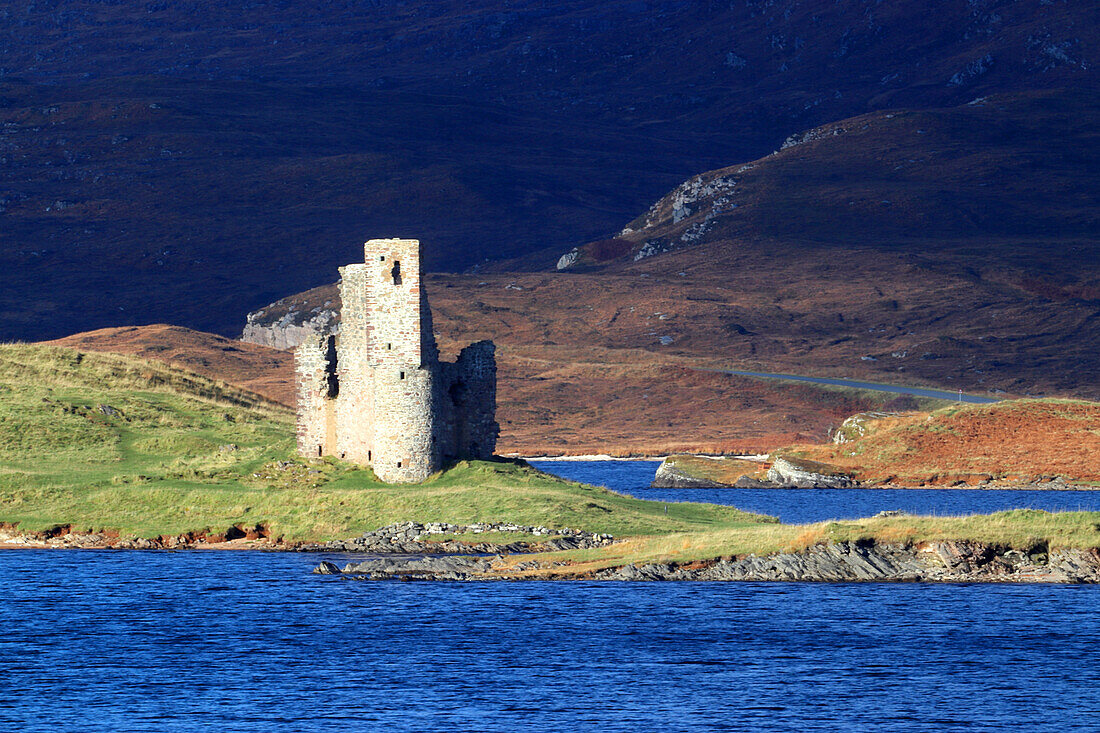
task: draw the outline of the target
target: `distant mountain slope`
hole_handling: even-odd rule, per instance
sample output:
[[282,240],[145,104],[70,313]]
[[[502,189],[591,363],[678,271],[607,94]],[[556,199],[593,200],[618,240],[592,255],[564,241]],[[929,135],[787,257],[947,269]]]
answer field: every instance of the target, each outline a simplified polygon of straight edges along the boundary
[[792,136],[771,156],[692,176],[623,229],[619,242],[599,242],[579,250],[574,266],[635,261],[654,254],[689,247],[705,247],[709,257],[741,238],[763,237],[807,243],[792,245],[792,255],[805,246],[856,245],[932,258],[977,270],[1012,270],[1036,282],[1048,279],[1069,294],[1100,296],[1100,96],[1065,91],[980,97],[961,107],[871,113],[839,121]]
[[479,101],[499,99],[511,107],[557,111],[575,108],[586,116],[605,116],[625,123],[677,121],[679,127],[714,130],[713,124],[787,118],[800,127],[848,116],[858,107],[935,106],[965,101],[968,94],[1062,85],[1089,76],[1096,59],[1100,13],[1094,4],[1061,0],[947,0],[930,5],[914,1],[741,0],[737,2],[662,0],[562,0],[551,5],[533,0],[463,0],[340,2],[322,4],[184,1],[134,4],[69,0],[57,4],[29,3],[5,8],[0,42],[5,74],[68,84],[97,79],[154,75],[187,79],[248,80],[276,84],[398,89],[436,93],[445,89]]
[[370,235],[421,236],[430,269],[456,270],[494,259],[557,251],[609,235],[679,181],[733,161],[756,159],[806,128],[878,110],[951,106],[992,94],[1067,87],[1095,92],[1099,15],[1093,3],[952,0],[929,7],[917,2],[762,0],[732,3],[619,0],[554,3],[443,0],[357,3],[114,3],[68,0],[0,7],[0,268],[12,275],[0,292],[0,338],[47,338],[96,327],[166,321],[230,334],[239,314],[322,281]]
[[[428,278],[438,330],[454,339],[488,338],[527,349],[641,349],[741,368],[963,389],[1100,397],[1100,164],[1098,97],[1054,91],[1019,95],[996,95],[959,107],[866,114],[801,133],[775,154],[689,178],[628,225],[619,237],[540,255],[548,268],[564,254],[562,272],[526,275],[501,273]],[[283,347],[296,326],[339,307],[335,288],[325,287],[287,298],[250,316],[245,337]]]

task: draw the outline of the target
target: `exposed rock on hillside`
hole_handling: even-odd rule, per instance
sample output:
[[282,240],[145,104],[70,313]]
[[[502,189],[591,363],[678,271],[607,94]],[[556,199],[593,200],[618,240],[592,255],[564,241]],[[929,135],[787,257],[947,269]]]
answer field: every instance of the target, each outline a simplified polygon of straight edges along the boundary
[[307,338],[317,334],[334,334],[339,332],[339,314],[336,310],[325,307],[316,307],[305,313],[290,309],[274,322],[264,321],[265,313],[264,309],[248,314],[241,337],[242,341],[258,344],[281,350],[291,350]]
[[[923,240],[922,251],[942,249],[934,241],[982,237],[1002,256],[1027,258],[1039,272],[1057,272],[1060,280],[1077,283],[1079,271],[1057,264],[1049,243],[1021,241],[1026,237],[1068,237],[1094,261],[1100,262],[1100,246],[1095,237],[1100,208],[1096,193],[1096,151],[1091,142],[1100,109],[1083,94],[1065,92],[987,97],[951,109],[883,111],[834,122],[790,137],[775,153],[755,161],[706,172],[686,180],[628,225],[618,236],[633,242],[630,259],[637,261],[650,255],[724,240],[764,234],[829,242],[866,241],[873,248]],[[1100,282],[1090,277],[1085,285],[1100,296]],[[1035,160],[1035,165],[1021,165],[1021,159]]]
[[837,445],[851,442],[864,436],[873,421],[892,416],[897,413],[892,413],[880,411],[860,413],[845,419],[832,435],[832,442]]

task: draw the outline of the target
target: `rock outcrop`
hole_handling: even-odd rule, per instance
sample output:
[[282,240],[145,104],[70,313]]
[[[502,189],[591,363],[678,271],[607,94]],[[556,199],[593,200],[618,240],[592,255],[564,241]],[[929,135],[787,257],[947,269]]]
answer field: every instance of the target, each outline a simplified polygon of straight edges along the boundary
[[247,342],[284,350],[293,349],[309,337],[322,333],[333,334],[339,333],[339,313],[333,308],[315,308],[308,311],[297,311],[291,304],[285,314],[273,322],[266,319],[266,309],[250,313],[246,316],[246,324],[242,332],[241,340]]
[[754,556],[683,566],[659,564],[637,566],[631,565],[597,572],[594,578],[609,580],[730,580],[843,582],[850,581],[1100,583],[1100,554],[1097,550],[1059,549],[1047,553],[995,548],[977,543],[963,542],[936,542],[913,546],[846,542],[816,545],[801,553],[783,553],[761,557]]
[[717,456],[682,454],[667,456],[659,466],[650,487],[679,489],[698,488],[775,488],[774,484],[759,480],[761,473],[767,464],[762,461],[766,456]]
[[869,425],[872,421],[888,417],[894,414],[880,411],[870,411],[855,414],[845,419],[832,434],[832,443],[838,445],[849,443],[864,436],[867,432]]
[[860,485],[850,475],[826,464],[816,462],[776,456],[767,474],[768,480],[779,486],[799,488],[851,488]]
[[695,488],[730,488],[732,484],[722,483],[711,479],[694,476],[684,471],[667,458],[659,466],[650,486],[654,488],[672,488],[676,489]]
[[[1049,550],[1040,547],[1027,550],[1000,548],[968,541],[942,541],[909,545],[856,542],[824,543],[813,546],[804,551],[722,559],[684,564],[630,564],[589,573],[570,574],[566,565],[558,560],[552,564],[553,574],[539,574],[538,579],[644,581],[688,580],[695,581],[918,582],[1100,583],[1100,550],[1064,548]],[[333,563],[324,562],[314,572],[320,574],[338,574],[355,579],[489,580],[511,580],[523,578],[526,571],[548,568],[533,559],[501,569],[498,560],[486,558],[378,558],[348,565],[340,572]]]
[[458,581],[474,579],[473,575],[484,573],[491,568],[491,559],[479,557],[443,556],[434,557],[377,558],[359,563],[349,563],[341,570],[336,570],[334,564],[325,562],[312,572],[316,574],[332,575],[337,573],[358,580],[386,580],[391,579],[414,580],[439,580]]

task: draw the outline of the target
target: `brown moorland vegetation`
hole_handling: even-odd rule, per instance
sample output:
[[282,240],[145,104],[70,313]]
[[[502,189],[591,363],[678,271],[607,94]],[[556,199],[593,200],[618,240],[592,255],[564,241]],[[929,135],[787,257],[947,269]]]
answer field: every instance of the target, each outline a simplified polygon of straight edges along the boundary
[[[725,3],[559,2],[553,8],[488,0],[334,3],[129,3],[69,0],[4,4],[0,31],[3,144],[0,148],[0,264],[10,276],[0,294],[0,338],[42,339],[93,328],[164,321],[231,335],[247,310],[325,281],[366,236],[420,235],[431,269],[455,269],[550,248],[554,257],[585,241],[606,239],[688,175],[760,157],[812,127],[883,110],[944,108],[1024,90],[1077,89],[1095,94],[1097,37],[1094,3],[943,1],[931,13],[923,3],[832,3],[777,0]],[[952,126],[962,146],[941,147],[940,132],[911,114],[912,130],[872,126],[897,155],[857,179],[858,198],[819,187],[846,169],[824,166],[807,177],[763,180],[765,187],[793,198],[792,209],[813,215],[799,236],[807,242],[836,224],[876,243],[879,215],[909,210],[926,168],[937,212],[921,227],[974,231],[974,222],[1013,222],[996,191],[1019,192],[1051,212],[1094,208],[1095,167],[1076,163],[1098,148],[1065,128],[1096,126],[1093,106],[1046,102],[1037,135],[1023,145],[989,105],[976,126]],[[968,182],[910,153],[914,140],[971,164],[989,137],[1017,147],[1016,153],[981,169],[983,180]],[[798,220],[756,216],[762,236],[801,228]],[[1043,216],[1044,236],[1061,235],[1075,216]],[[1065,190],[1066,168],[1079,172],[1077,189]],[[870,147],[849,129],[850,148]]]
[[[617,455],[655,455],[681,451],[750,453],[821,438],[849,414],[879,407],[890,395],[738,377],[700,370],[695,360],[659,356],[643,350],[592,350],[582,356],[565,349],[522,349],[505,344],[499,352],[498,420],[502,427],[498,453],[526,455],[606,453]],[[254,391],[287,405],[293,405],[292,353],[162,324],[152,326],[107,329],[75,335],[50,343],[81,350],[126,354],[159,360]],[[442,351],[453,352],[459,342],[442,340]]]
[[294,407],[293,357],[291,353],[167,324],[155,324],[150,326],[109,328],[77,334],[46,343],[85,351],[114,353],[154,360],[182,368],[209,378],[221,380],[250,391],[287,406]]
[[840,445],[800,446],[791,450],[794,455],[835,465],[870,483],[887,482],[904,485],[945,485],[986,481],[1021,483],[1063,478],[1068,482],[1100,485],[1100,403],[1071,400],[1012,400],[989,405],[958,405],[938,410],[868,420],[864,436]]

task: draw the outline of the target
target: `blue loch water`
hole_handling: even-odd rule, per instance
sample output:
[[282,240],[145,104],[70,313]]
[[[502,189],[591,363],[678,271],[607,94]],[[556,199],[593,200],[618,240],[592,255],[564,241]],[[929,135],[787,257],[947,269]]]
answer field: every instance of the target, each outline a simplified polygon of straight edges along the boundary
[[1027,585],[531,582],[469,583],[358,582],[308,573],[322,558],[342,563],[348,558],[333,553],[179,552],[0,550],[0,731],[551,731],[1018,731],[1100,731],[1100,587]]
[[775,516],[785,523],[802,523],[868,517],[885,510],[900,510],[915,514],[950,516],[992,512],[1020,508],[1044,509],[1049,511],[1100,510],[1100,491],[1049,491],[954,489],[882,489],[864,490],[824,489],[649,489],[659,462],[653,461],[533,461],[533,465],[544,471],[574,480],[601,485],[623,493],[650,500],[704,502],[736,506],[742,510]]

